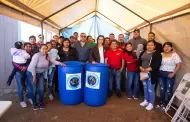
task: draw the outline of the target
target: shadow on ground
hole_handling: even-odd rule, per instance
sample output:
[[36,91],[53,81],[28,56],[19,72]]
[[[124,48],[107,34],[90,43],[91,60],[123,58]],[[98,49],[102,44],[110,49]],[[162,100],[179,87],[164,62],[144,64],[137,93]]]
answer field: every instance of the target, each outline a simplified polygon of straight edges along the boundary
[[29,103],[27,108],[20,108],[18,98],[16,95],[9,95],[11,94],[7,95],[0,96],[0,100],[9,100],[13,101],[13,104],[9,110],[0,118],[0,122],[169,122],[170,118],[167,116],[161,111],[160,110],[146,111],[145,108],[139,106],[139,103],[143,100],[127,100],[126,96],[121,99],[119,99],[115,96],[109,99],[108,100],[107,104],[101,107],[90,107],[83,103],[80,104],[75,106],[65,106],[60,103],[58,99],[51,101],[47,100],[45,101],[46,107],[46,109],[42,111],[41,110],[37,111],[33,111]]

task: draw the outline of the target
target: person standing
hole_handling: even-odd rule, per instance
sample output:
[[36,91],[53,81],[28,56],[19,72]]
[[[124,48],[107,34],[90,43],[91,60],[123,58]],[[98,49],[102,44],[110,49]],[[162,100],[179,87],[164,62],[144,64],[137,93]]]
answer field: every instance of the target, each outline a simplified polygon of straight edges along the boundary
[[89,56],[89,62],[94,63],[92,64],[99,63],[104,63],[104,55],[105,51],[104,44],[104,36],[103,35],[99,35],[97,39],[97,41],[98,41],[96,46],[91,49]]
[[155,38],[155,33],[151,32],[149,32],[148,37],[148,41],[154,41],[156,45],[156,46],[155,50],[160,53],[163,51],[162,46],[162,44],[156,41]]
[[[20,106],[23,108],[27,107],[27,105],[24,100],[23,89],[23,85],[25,77],[26,64],[28,59],[30,58],[30,55],[24,50],[22,48],[23,45],[22,42],[17,42],[14,44],[15,48],[11,48],[11,54],[13,57],[13,65],[14,67],[12,72],[11,75],[15,76],[18,89],[18,94],[20,101]],[[18,68],[17,67],[19,66],[17,66],[18,64],[21,68],[22,69]]]
[[43,44],[44,36],[43,37],[41,33],[39,36],[38,34],[38,41],[36,43],[37,46],[41,46],[39,45]]
[[86,34],[85,33],[81,33],[80,36],[80,42],[78,42],[74,43],[73,47],[76,48],[76,49],[78,53],[79,61],[86,63],[88,60],[91,47],[90,48],[90,43],[86,41]]
[[106,51],[110,49],[110,41],[109,37],[106,37],[104,42],[104,46],[106,50]]
[[117,41],[115,40],[114,39],[111,43],[111,49],[106,52],[105,57],[105,63],[109,65],[110,71],[109,87],[109,97],[111,97],[113,92],[113,82],[116,81],[116,93],[119,98],[123,97],[121,96],[120,83],[120,77],[121,73],[123,70],[124,66],[123,51],[122,51],[118,49],[117,48]]
[[76,50],[76,49],[71,47],[71,43],[68,38],[65,38],[62,45],[64,46],[58,50],[58,54],[60,58],[59,62],[60,60],[60,62],[71,61],[78,61],[78,54]]
[[114,40],[115,40],[115,36],[112,32],[109,36],[110,42]]
[[140,30],[139,29],[135,29],[133,33],[133,38],[128,41],[133,45],[133,51],[135,51],[136,53],[137,47],[140,43],[141,44],[145,45],[146,44],[146,40],[140,36]]
[[[44,73],[47,69],[50,64],[50,62],[56,65],[60,65],[64,66],[66,65],[62,63],[57,61],[49,55],[48,54],[47,47],[48,49],[47,45],[43,44],[40,47],[40,52],[35,54],[32,58],[32,59],[26,73],[27,75],[27,89],[29,98],[32,98],[33,108],[33,110],[37,110],[39,109],[43,110],[44,108],[43,97],[44,99]],[[37,105],[36,96],[37,94],[36,89],[38,91],[39,97],[39,101]]]
[[32,36],[29,37],[29,42],[32,46],[32,49],[31,52],[33,56],[34,54],[39,52],[39,46],[36,45],[36,37],[32,35]]
[[78,33],[76,32],[75,31],[73,35],[75,42],[78,42]]
[[[126,44],[124,39],[124,35],[123,34],[119,34],[118,37],[118,49],[122,49],[120,50],[125,51],[125,44]],[[126,90],[126,68],[124,68],[122,73],[121,74],[121,90],[125,92]],[[127,64],[123,64],[125,65]],[[123,66],[125,67],[127,66]]]
[[161,64],[162,58],[161,54],[155,51],[155,49],[156,45],[154,41],[149,41],[146,46],[147,50],[141,53],[138,61],[138,65],[140,69],[141,73],[140,77],[141,77],[143,83],[144,91],[144,100],[140,105],[144,107],[146,106],[147,111],[148,110],[152,110],[154,108],[155,96],[155,83],[157,80],[158,75],[160,66]]
[[[126,63],[126,66],[128,71],[127,76],[128,80],[127,84],[128,83],[127,87],[128,91],[128,99],[131,100],[132,98],[136,100],[138,99],[139,85],[139,72],[137,66],[138,59],[135,52],[132,51],[132,45],[131,43],[127,43],[126,46],[126,50],[124,54],[124,59]],[[133,89],[134,91],[132,92],[132,87],[131,89],[132,85],[134,81],[134,89]]]
[[57,46],[57,49],[62,48],[63,44],[62,46],[64,39],[64,37],[62,36],[60,36],[59,39]]
[[[177,53],[173,51],[173,44],[170,42],[165,42],[163,45],[162,61],[159,73],[159,76],[158,80],[161,88],[160,97],[160,107],[164,110],[166,105],[167,105],[172,97],[173,93],[173,87],[175,83],[175,78],[176,74],[179,70],[181,66],[181,59]],[[167,99],[165,99],[166,97],[166,93],[167,95]]]
[[96,44],[93,39],[92,36],[88,35],[87,38],[87,42],[89,42],[91,47],[97,46],[96,45]]
[[56,46],[59,42],[59,36],[58,35],[54,35],[53,38],[53,39],[56,43]]
[[126,48],[125,47],[126,44],[124,39],[124,35],[123,34],[119,34],[118,37],[118,48],[122,49],[124,52]]

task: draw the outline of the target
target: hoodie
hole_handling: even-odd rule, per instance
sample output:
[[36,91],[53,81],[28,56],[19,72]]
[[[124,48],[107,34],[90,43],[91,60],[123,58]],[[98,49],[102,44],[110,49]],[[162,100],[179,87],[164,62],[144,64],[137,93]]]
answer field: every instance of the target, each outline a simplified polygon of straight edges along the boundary
[[27,59],[31,58],[30,57],[30,56],[25,50],[21,49],[11,48],[11,52],[10,50],[12,57],[13,55],[13,62],[20,64],[23,64],[27,62]]

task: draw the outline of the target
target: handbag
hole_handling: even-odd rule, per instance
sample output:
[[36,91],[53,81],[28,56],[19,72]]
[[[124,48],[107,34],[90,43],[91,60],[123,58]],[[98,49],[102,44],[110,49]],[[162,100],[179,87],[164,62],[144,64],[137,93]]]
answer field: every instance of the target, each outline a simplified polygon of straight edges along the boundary
[[[145,80],[149,78],[149,74],[145,72],[140,72],[140,79],[141,81]],[[149,67],[150,65],[152,60],[152,56],[149,63]]]

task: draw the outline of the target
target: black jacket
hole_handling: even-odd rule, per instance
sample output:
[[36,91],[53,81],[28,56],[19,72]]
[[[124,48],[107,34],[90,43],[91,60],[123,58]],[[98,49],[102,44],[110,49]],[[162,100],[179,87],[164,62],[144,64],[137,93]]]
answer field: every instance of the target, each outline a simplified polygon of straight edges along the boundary
[[78,54],[75,48],[71,48],[68,50],[68,54],[66,54],[63,50],[63,48],[59,48],[58,50],[58,54],[60,58],[59,62],[60,60],[60,62],[71,61],[78,61]]
[[[155,51],[152,56],[152,60],[150,66],[152,69],[152,71],[150,71],[151,77],[151,83],[154,84],[157,82],[158,78],[158,72],[161,64],[162,58],[161,53],[160,53],[156,51]],[[138,67],[140,68],[142,65],[142,59],[141,58],[145,51],[141,53],[138,61]]]
[[[100,63],[100,56],[98,46],[93,47],[90,51],[89,58],[89,62],[91,62],[91,64],[93,60],[94,61]],[[103,51],[105,54],[105,50],[106,51],[104,47],[103,46]]]

